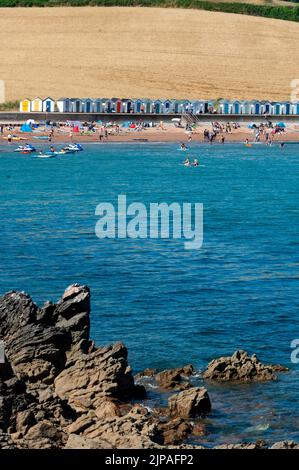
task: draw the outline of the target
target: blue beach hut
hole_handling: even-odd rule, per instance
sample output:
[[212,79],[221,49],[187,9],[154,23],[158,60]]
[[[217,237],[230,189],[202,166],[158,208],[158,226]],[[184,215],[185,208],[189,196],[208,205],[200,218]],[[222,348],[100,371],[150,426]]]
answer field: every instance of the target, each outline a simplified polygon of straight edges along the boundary
[[54,112],[55,110],[55,102],[52,98],[48,97],[42,101],[42,111],[45,112]]

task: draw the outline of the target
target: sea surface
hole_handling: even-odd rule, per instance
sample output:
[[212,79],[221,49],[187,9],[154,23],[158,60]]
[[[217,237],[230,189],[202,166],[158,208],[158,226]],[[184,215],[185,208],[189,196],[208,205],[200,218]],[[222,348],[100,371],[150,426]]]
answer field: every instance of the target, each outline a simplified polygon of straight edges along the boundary
[[[254,145],[250,149],[240,144],[211,145],[194,144],[188,153],[179,152],[176,144],[85,144],[85,152],[46,160],[13,153],[7,144],[0,147],[0,205],[1,235],[0,294],[13,289],[27,291],[40,306],[47,299],[56,301],[68,285],[75,282],[86,284],[91,288],[92,298],[91,335],[99,346],[121,340],[129,348],[129,361],[136,373],[148,366],[162,369],[192,363],[198,372],[193,382],[200,384],[199,372],[214,358],[242,349],[255,354],[264,362],[281,363],[291,368],[289,372],[280,374],[278,382],[252,385],[216,386],[207,385],[214,410],[206,420],[207,435],[195,441],[207,445],[263,439],[274,441],[288,438],[299,441],[299,364],[291,364],[291,340],[299,337],[299,145],[289,144],[282,149],[277,146]],[[204,203],[204,241],[201,250],[185,250],[183,240],[163,239],[98,239],[95,234],[95,226],[99,218],[94,211],[100,202],[110,202],[117,208],[117,196],[126,194],[128,203],[175,202]],[[160,395],[151,383],[148,407],[165,401],[168,395]],[[201,167],[187,168],[179,164],[187,156],[199,158]]]

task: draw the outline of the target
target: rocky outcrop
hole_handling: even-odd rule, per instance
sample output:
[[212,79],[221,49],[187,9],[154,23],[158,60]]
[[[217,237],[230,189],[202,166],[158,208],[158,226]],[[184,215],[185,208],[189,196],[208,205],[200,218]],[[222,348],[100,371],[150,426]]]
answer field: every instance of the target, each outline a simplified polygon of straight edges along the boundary
[[274,372],[288,370],[281,365],[265,365],[261,363],[255,354],[251,356],[245,351],[240,350],[235,352],[232,356],[225,357],[221,357],[212,361],[208,364],[207,368],[203,374],[203,379],[212,380],[220,382],[226,382],[230,381],[235,382],[250,382],[276,380],[278,378]]
[[211,409],[211,404],[208,393],[206,389],[202,387],[193,387],[171,396],[168,401],[169,409],[171,414],[177,416],[184,418],[194,418],[203,415],[207,414]]
[[[0,372],[0,428],[1,432],[0,447],[10,446],[12,441],[17,447],[30,448],[48,448],[63,447],[68,440],[69,434],[85,431],[96,423],[103,425],[116,417],[123,420],[123,424],[118,427],[120,432],[126,420],[119,411],[120,403],[145,394],[143,386],[135,386],[131,370],[127,361],[127,350],[122,343],[97,349],[89,338],[90,293],[88,287],[75,284],[66,289],[61,299],[55,304],[47,302],[42,308],[38,308],[26,293],[10,292],[0,299],[0,340],[4,341],[6,361]],[[134,425],[130,427],[134,435]],[[132,422],[131,415],[127,421]]]
[[[206,433],[205,424],[200,418],[210,412],[211,404],[206,388],[192,386],[192,365],[158,372],[150,368],[139,375],[140,384],[136,385],[128,363],[127,350],[122,343],[97,348],[89,338],[90,320],[90,293],[88,287],[75,284],[66,289],[61,299],[55,304],[48,302],[40,309],[26,293],[11,292],[0,298],[0,340],[4,342],[6,360],[0,369],[0,449],[21,448],[80,448],[84,449],[133,448],[195,448],[184,442],[190,437],[198,439]],[[205,379],[242,382],[260,380],[273,380],[276,372],[282,370],[282,366],[267,366],[260,363],[255,355],[249,357],[245,351],[238,351],[231,357],[224,357],[211,362],[204,374]],[[169,391],[180,391],[168,398],[168,407],[152,411],[135,401],[147,397],[141,380],[147,377],[144,383],[156,383],[163,394],[169,395]],[[256,443],[252,444],[234,444],[223,447],[230,448],[260,448],[266,444]],[[272,448],[296,448],[297,444],[289,441],[274,444]]]
[[180,368],[171,369],[162,371],[156,374],[156,381],[159,387],[165,390],[170,390],[174,389],[181,390],[191,387],[191,384],[186,379],[192,375],[194,370],[192,365],[190,364]]

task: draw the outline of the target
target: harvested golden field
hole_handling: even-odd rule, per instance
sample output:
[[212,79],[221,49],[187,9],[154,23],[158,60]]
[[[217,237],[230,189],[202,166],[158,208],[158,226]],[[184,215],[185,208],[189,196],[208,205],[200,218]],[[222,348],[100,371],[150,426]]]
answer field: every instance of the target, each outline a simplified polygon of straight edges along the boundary
[[142,8],[93,7],[71,8],[26,8],[0,9],[0,79],[5,80],[7,101],[26,97],[43,96],[93,97],[214,98],[222,97],[246,99],[290,99],[290,82],[299,76],[299,23],[264,18],[195,10]]

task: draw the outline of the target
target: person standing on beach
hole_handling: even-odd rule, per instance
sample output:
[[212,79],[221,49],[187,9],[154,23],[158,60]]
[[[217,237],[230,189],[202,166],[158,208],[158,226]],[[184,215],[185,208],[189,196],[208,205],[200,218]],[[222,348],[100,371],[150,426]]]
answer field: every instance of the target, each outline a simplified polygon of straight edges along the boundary
[[69,134],[69,136],[72,143],[73,141],[73,131],[71,130]]
[[12,141],[12,135],[10,134],[9,133],[7,138],[9,145]]
[[0,128],[0,132],[2,135],[4,131],[4,127],[3,124],[1,124]]

